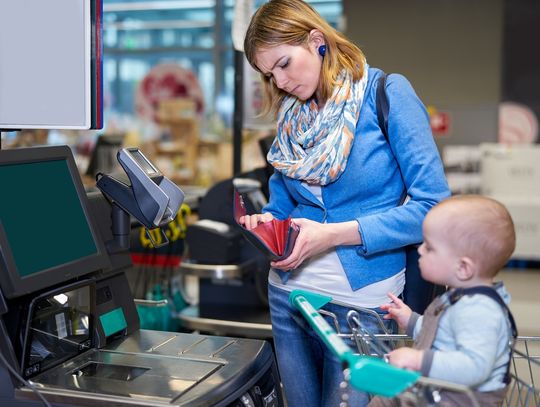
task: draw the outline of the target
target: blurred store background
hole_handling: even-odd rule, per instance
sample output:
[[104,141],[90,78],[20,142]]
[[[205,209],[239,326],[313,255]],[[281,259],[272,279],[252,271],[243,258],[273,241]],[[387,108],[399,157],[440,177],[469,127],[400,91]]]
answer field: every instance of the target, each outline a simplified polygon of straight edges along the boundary
[[[139,297],[150,297],[156,290],[156,283],[165,281],[176,293],[181,286],[183,300],[176,298],[179,308],[199,302],[198,286],[184,274],[180,283],[171,279],[185,254],[184,237],[199,216],[198,208],[207,193],[234,175],[250,173],[265,168],[264,149],[274,132],[272,120],[255,117],[261,104],[261,92],[257,77],[245,62],[239,71],[231,34],[237,3],[233,0],[104,0],[103,21],[104,126],[102,130],[28,130],[2,133],[2,148],[47,144],[72,145],[86,188],[93,189],[95,173],[115,171],[115,152],[122,146],[138,146],[170,178],[183,188],[188,196],[181,221],[170,230],[183,244],[164,254],[178,254],[177,261],[165,262],[158,276],[153,272],[150,282],[148,268],[157,256],[143,237],[135,245],[145,255],[136,259],[139,274],[133,279]],[[540,335],[540,326],[536,311],[540,304],[535,293],[540,284],[540,148],[538,137],[540,113],[540,54],[535,49],[540,33],[540,2],[524,0],[417,0],[404,1],[312,0],[311,4],[335,27],[343,31],[363,49],[370,64],[386,71],[402,73],[410,80],[428,109],[434,136],[444,162],[452,193],[481,193],[495,197],[507,205],[516,221],[518,244],[514,257],[503,275],[513,295],[518,322],[527,334]],[[234,154],[235,94],[242,93],[241,159]],[[240,2],[242,7],[255,8],[264,1]],[[239,286],[233,277],[221,286]],[[258,280],[249,284],[261,288]],[[239,170],[233,165],[241,161]]]

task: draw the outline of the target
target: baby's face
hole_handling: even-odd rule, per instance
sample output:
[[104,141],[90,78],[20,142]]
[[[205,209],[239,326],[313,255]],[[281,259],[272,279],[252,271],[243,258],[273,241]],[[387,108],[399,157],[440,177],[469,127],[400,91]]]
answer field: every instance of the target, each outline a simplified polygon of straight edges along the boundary
[[459,258],[449,241],[452,238],[448,236],[445,225],[452,220],[435,211],[428,213],[423,224],[423,230],[424,242],[418,249],[420,256],[419,264],[423,278],[436,284],[453,286],[455,271],[459,264]]

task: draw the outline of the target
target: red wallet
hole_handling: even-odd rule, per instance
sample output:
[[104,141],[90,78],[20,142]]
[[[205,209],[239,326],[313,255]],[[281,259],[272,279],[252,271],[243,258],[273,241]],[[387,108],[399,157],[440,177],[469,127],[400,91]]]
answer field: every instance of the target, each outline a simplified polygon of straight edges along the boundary
[[260,223],[255,229],[248,230],[239,222],[239,218],[246,215],[246,209],[242,195],[241,196],[235,188],[234,193],[234,218],[236,222],[240,227],[247,240],[261,251],[272,260],[280,260],[289,256],[292,251],[294,244],[299,232],[299,228],[292,221],[290,217],[284,220],[273,219],[268,222]]

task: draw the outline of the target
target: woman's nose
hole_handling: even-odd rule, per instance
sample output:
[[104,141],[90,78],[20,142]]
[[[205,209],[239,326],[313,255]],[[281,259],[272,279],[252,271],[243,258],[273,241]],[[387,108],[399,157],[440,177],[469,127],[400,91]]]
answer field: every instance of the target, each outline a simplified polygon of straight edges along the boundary
[[278,74],[274,74],[274,80],[277,87],[283,90],[287,82],[285,75],[284,75],[280,73],[276,73]]

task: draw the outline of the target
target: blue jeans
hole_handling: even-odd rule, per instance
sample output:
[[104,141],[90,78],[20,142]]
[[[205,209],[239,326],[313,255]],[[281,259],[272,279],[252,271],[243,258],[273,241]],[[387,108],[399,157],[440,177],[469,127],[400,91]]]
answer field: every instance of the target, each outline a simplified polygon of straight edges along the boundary
[[[340,389],[340,384],[343,380],[343,366],[337,357],[319,337],[299,311],[288,303],[289,293],[269,284],[269,298],[273,336],[279,371],[287,402],[289,407],[337,407],[340,403],[342,393]],[[346,315],[350,308],[330,303],[321,308],[335,314],[339,322],[341,333],[351,333],[346,320]],[[357,391],[349,387],[349,406],[365,406],[369,401],[368,394]],[[375,317],[363,314],[361,321],[363,327],[374,333],[381,333]],[[396,324],[390,320],[385,323],[390,332],[396,332]],[[351,340],[344,341],[356,352],[356,347]],[[334,323],[331,318],[324,316],[330,326],[334,328]],[[381,315],[385,315],[381,309],[374,308]]]

